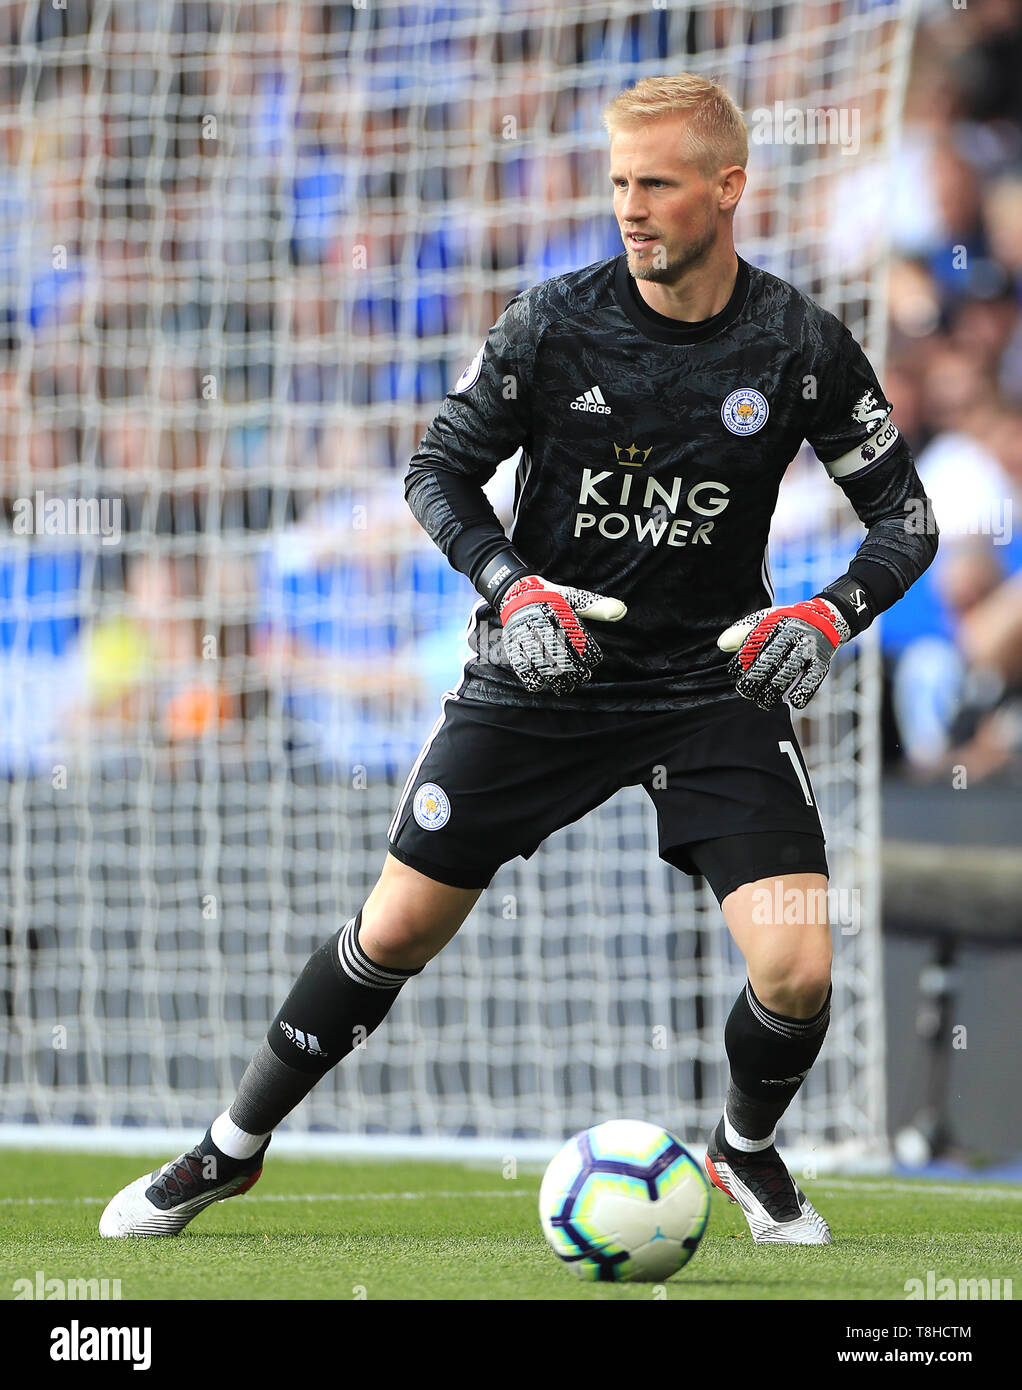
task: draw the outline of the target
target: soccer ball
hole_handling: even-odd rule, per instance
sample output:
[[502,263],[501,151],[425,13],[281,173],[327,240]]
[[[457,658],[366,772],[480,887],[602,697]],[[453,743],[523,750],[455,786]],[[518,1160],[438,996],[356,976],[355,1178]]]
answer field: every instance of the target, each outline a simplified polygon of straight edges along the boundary
[[539,1204],[542,1227],[552,1250],[578,1278],[595,1281],[662,1281],[672,1276],[690,1260],[701,1240],[709,1214],[710,1191],[700,1166],[675,1136],[648,1122],[613,1119],[577,1134],[564,1145],[547,1166],[541,1187]]

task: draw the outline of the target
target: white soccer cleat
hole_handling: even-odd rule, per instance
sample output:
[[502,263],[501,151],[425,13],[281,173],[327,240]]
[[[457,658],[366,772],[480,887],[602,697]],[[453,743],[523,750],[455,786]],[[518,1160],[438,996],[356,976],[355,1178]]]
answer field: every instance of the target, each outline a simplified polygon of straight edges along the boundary
[[[143,1176],[126,1186],[109,1202],[100,1219],[98,1232],[102,1237],[119,1238],[134,1236],[176,1236],[197,1215],[211,1204],[247,1192],[259,1178],[269,1137],[257,1155],[243,1163],[210,1153],[208,1133],[202,1144],[150,1174]],[[218,1173],[226,1164],[230,1169],[230,1176],[219,1177]]]
[[795,1183],[774,1147],[756,1154],[740,1155],[730,1148],[725,1152],[722,1120],[718,1125],[707,1149],[705,1167],[711,1182],[742,1208],[755,1243],[783,1243],[797,1245],[828,1245],[833,1242],[829,1225]]

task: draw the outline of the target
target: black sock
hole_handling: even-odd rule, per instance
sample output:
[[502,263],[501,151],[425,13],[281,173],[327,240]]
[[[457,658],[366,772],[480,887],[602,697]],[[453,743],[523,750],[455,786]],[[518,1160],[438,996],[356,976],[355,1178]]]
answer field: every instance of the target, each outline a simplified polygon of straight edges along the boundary
[[320,1079],[381,1024],[405,982],[423,968],[406,970],[376,965],[364,952],[358,942],[361,912],[312,955],[274,1020],[264,1042],[247,1067],[229,1113],[233,1124],[253,1135],[270,1132],[313,1089]]
[[744,1138],[753,1141],[769,1139],[820,1052],[829,1025],[831,990],[819,1012],[810,1019],[793,1019],[775,1013],[760,1003],[748,982],[732,1008],[725,1027],[725,1042],[731,1073],[725,1108],[725,1116],[735,1131]]
[[[227,1154],[217,1146],[212,1137],[212,1126],[210,1126],[197,1146],[201,1155],[216,1160],[212,1168],[204,1168],[204,1176],[213,1177],[219,1180],[227,1180],[244,1170],[251,1171],[257,1155],[253,1155],[251,1158],[239,1159]],[[259,1155],[264,1154],[270,1141],[267,1137],[259,1151]]]

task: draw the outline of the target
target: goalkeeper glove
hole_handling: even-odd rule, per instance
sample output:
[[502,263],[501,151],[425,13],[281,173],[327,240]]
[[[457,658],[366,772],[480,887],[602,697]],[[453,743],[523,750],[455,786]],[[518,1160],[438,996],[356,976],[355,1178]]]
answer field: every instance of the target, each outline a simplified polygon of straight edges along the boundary
[[729,627],[717,640],[721,651],[736,653],[727,670],[736,681],[737,692],[765,710],[772,709],[786,695],[790,705],[797,709],[803,709],[822,684],[835,650],[852,635],[849,623],[833,604],[818,596],[790,606],[759,610]]
[[626,606],[619,600],[571,587],[562,587],[535,575],[527,575],[515,581],[504,596],[499,609],[503,630],[503,646],[512,668],[525,687],[531,691],[548,690],[556,694],[566,694],[590,679],[594,668],[602,658],[601,648],[578,619],[616,622],[626,614]]

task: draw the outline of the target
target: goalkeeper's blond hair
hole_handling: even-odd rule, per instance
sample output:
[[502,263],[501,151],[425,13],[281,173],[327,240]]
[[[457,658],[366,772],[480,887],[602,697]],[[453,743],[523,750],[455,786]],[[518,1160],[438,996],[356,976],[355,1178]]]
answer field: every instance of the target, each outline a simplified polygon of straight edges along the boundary
[[748,158],[748,134],[743,115],[728,93],[714,81],[694,74],[681,74],[643,78],[632,87],[623,91],[608,104],[603,113],[604,124],[611,138],[619,131],[677,114],[685,117],[685,134],[692,162],[708,177],[723,168],[737,165],[745,169]]

